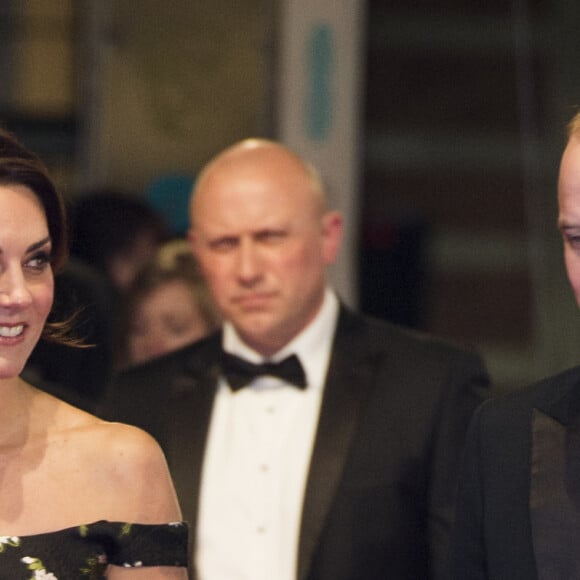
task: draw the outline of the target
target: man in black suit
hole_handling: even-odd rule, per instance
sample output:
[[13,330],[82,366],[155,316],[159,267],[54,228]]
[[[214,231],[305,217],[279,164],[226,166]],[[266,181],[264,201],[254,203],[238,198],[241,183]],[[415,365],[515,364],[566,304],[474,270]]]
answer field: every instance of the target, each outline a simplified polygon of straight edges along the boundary
[[[457,511],[457,521],[453,531],[450,562],[452,580],[497,580],[580,579],[580,366],[556,376],[548,378],[527,389],[486,403],[477,411],[470,428],[462,472]],[[567,274],[580,306],[580,113],[569,125],[569,141],[562,157],[558,186],[559,215],[558,224],[562,234]]]
[[338,252],[342,229],[342,215],[329,209],[320,177],[308,164],[280,144],[264,140],[246,140],[219,154],[200,174],[191,204],[191,245],[225,321],[222,332],[125,374],[113,387],[104,416],[136,424],[151,432],[165,449],[184,515],[192,524],[195,576],[201,580],[357,580],[441,578],[453,513],[457,465],[469,419],[485,393],[488,380],[479,355],[435,339],[355,314],[342,305],[325,280],[325,271]]

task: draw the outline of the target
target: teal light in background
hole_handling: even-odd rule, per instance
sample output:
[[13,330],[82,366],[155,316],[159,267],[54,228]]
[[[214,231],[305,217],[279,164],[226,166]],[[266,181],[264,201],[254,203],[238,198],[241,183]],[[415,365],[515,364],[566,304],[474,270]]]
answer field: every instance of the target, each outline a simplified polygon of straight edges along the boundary
[[152,180],[145,189],[145,196],[147,200],[154,209],[160,213],[165,220],[170,230],[171,236],[185,236],[189,228],[189,202],[191,194],[195,181],[193,176],[184,174],[177,173],[175,174],[166,174],[160,175]]
[[307,79],[305,109],[306,131],[310,139],[317,141],[322,141],[328,138],[333,124],[333,110],[334,106],[332,90],[335,59],[333,31],[328,24],[316,24],[313,28],[307,46]]

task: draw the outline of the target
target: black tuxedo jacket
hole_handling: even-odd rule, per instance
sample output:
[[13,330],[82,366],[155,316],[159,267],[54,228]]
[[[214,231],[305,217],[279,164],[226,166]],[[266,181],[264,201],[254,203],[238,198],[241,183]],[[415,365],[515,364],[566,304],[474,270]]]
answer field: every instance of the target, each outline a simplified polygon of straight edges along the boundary
[[484,403],[474,416],[470,429],[463,462],[457,510],[457,521],[453,531],[450,564],[452,580],[552,580],[580,578],[580,366],[511,395]]
[[[441,577],[452,519],[456,485],[456,471],[470,418],[486,392],[488,379],[479,356],[425,336],[403,330],[386,323],[364,318],[342,308],[335,336],[304,501],[299,549],[298,580],[352,580],[397,579],[422,580]],[[156,437],[166,454],[185,519],[191,523],[194,542],[202,460],[219,372],[220,333],[123,374],[113,386],[100,414],[106,418],[136,424]]]

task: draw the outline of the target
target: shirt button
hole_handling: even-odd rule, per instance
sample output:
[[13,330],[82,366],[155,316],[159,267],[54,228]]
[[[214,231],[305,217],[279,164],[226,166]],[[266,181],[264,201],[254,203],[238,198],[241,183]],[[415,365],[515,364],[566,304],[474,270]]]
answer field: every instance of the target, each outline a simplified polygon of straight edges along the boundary
[[267,473],[269,470],[269,465],[267,464],[261,464],[260,467],[260,471],[264,473]]
[[261,535],[266,533],[266,528],[263,526],[258,526],[256,530],[257,533]]
[[271,415],[275,413],[275,407],[273,405],[269,405],[271,406],[266,407],[266,412]]

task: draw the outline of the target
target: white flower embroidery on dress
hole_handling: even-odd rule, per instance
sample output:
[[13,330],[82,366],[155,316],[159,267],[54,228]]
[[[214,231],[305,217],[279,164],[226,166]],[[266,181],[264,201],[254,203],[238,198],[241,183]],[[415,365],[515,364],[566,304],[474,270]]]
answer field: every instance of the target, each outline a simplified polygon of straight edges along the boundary
[[138,567],[142,567],[143,566],[143,562],[141,561],[136,561],[132,563],[129,563],[127,562],[123,564],[123,567],[128,568]]
[[56,576],[54,574],[47,572],[43,569],[44,570],[36,570],[34,573],[34,580],[58,580]]
[[0,553],[4,551],[5,547],[5,546],[16,547],[20,545],[20,538],[16,536],[0,536]]
[[44,566],[41,560],[37,558],[29,557],[24,557],[20,560],[25,564],[27,564],[29,570],[30,570],[34,573],[30,580],[59,580],[53,573],[47,571]]

